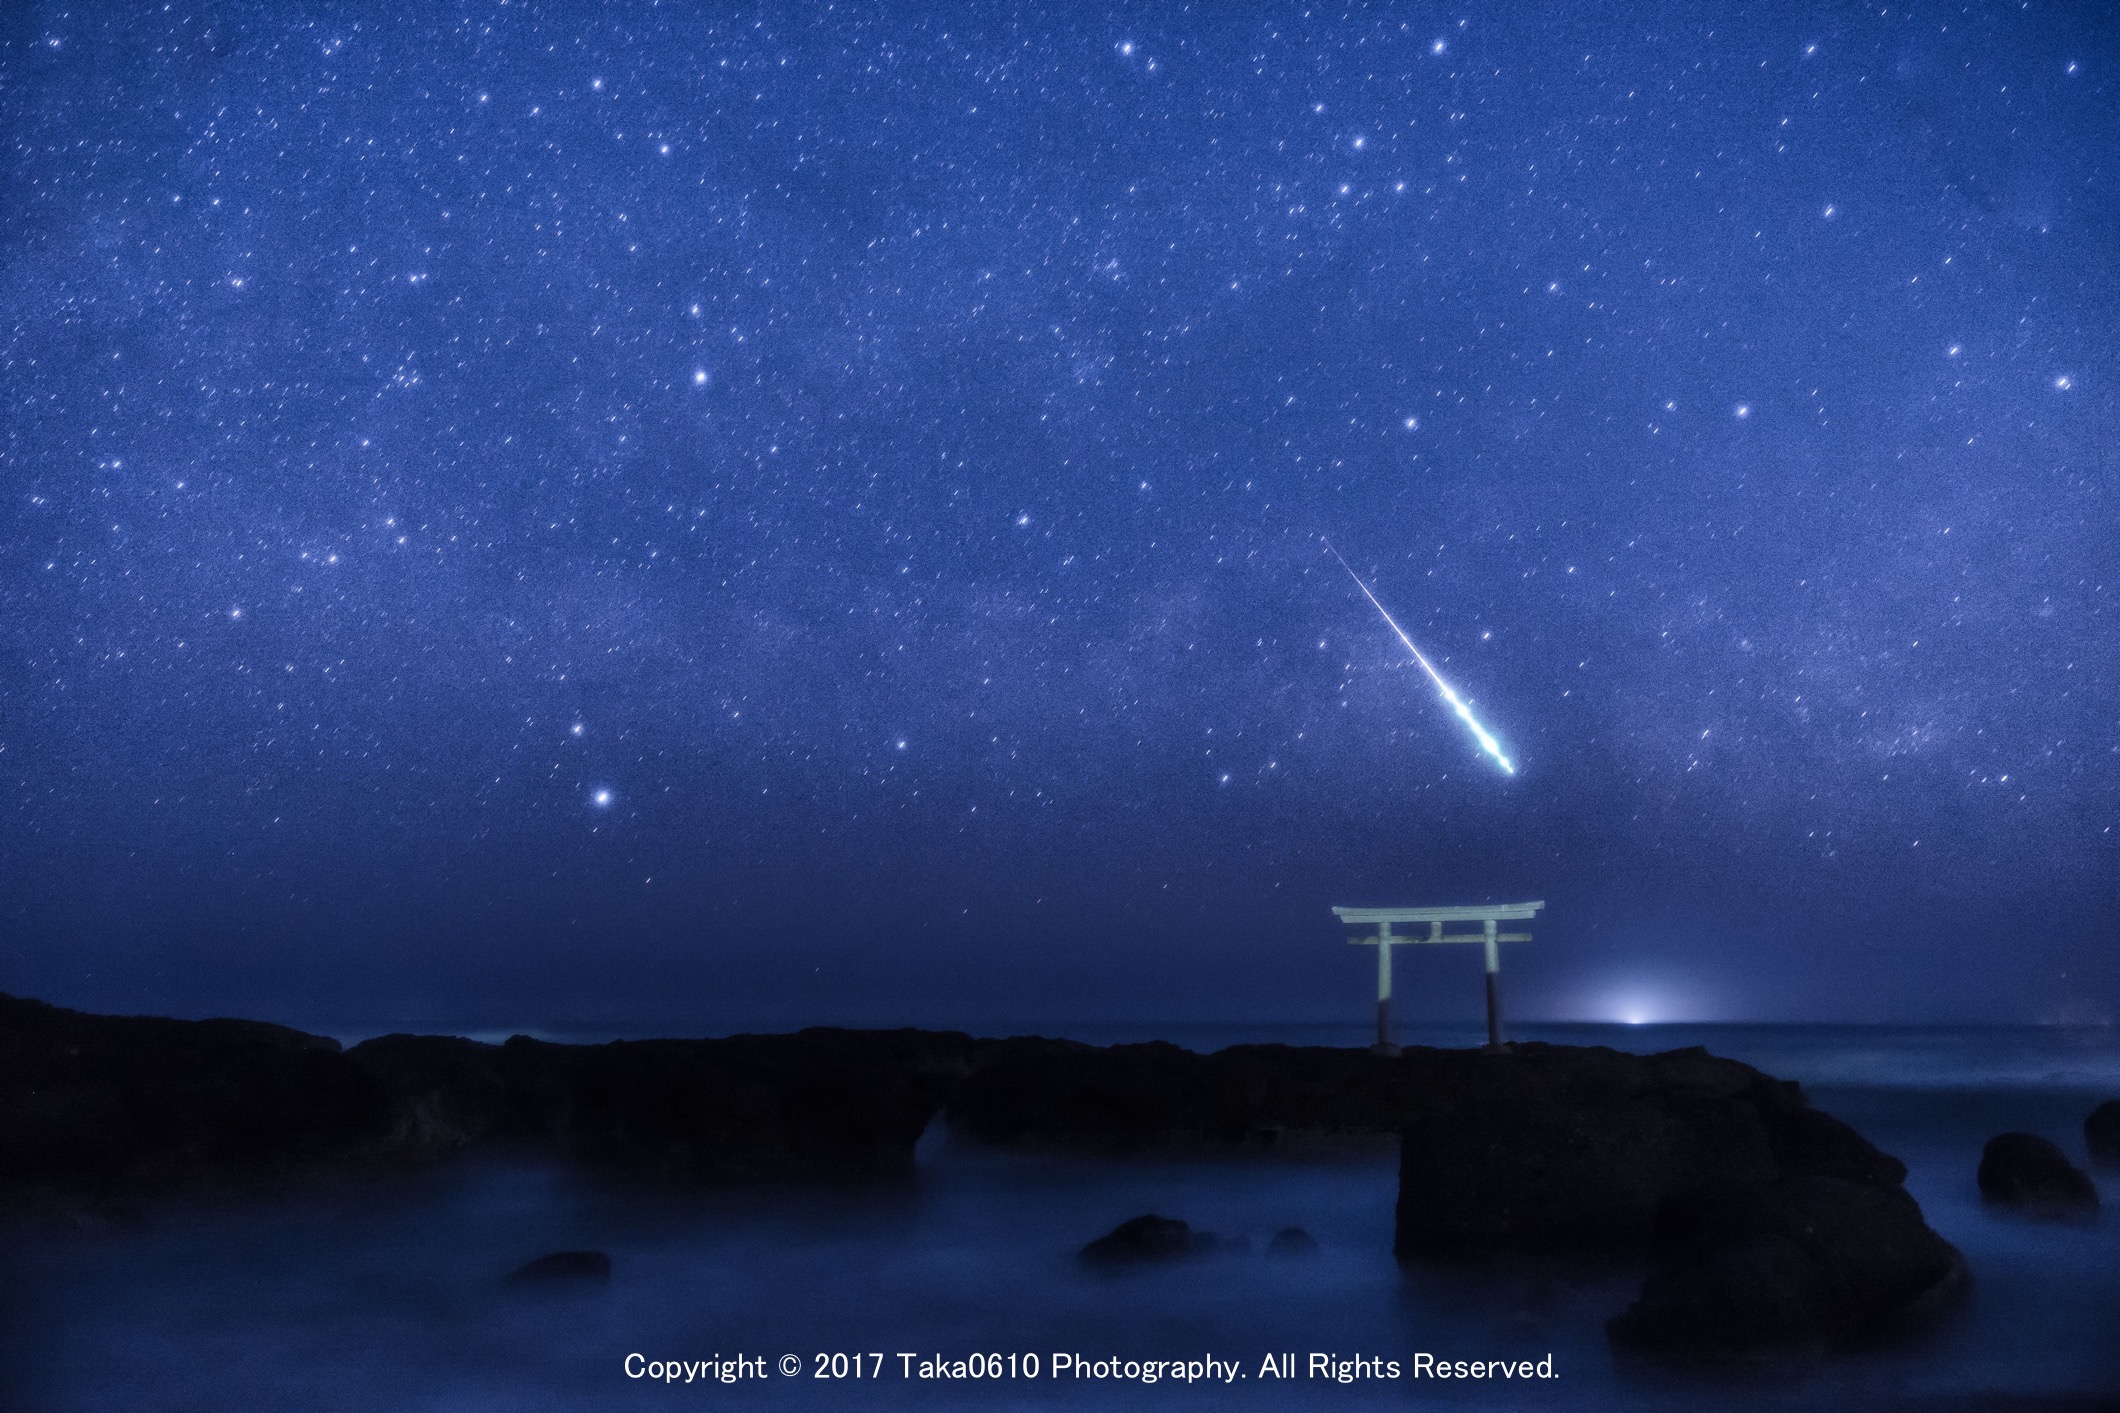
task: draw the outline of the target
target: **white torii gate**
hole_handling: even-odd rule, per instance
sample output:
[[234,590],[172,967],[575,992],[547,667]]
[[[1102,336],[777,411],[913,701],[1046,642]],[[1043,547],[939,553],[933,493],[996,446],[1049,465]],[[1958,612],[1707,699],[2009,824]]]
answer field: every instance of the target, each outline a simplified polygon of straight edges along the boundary
[[[1519,903],[1423,908],[1379,908],[1335,907],[1331,910],[1347,925],[1374,925],[1375,933],[1348,938],[1351,945],[1376,945],[1378,954],[1377,1053],[1396,1054],[1399,1049],[1392,1040],[1390,1010],[1392,991],[1391,950],[1395,945],[1477,943],[1484,945],[1488,1047],[1496,1050],[1501,1044],[1497,981],[1501,943],[1531,940],[1530,932],[1499,932],[1498,922],[1531,919],[1545,906],[1543,900]],[[1482,924],[1482,931],[1445,934],[1444,923],[1473,922]],[[1400,924],[1426,925],[1427,935],[1394,935],[1393,926]]]

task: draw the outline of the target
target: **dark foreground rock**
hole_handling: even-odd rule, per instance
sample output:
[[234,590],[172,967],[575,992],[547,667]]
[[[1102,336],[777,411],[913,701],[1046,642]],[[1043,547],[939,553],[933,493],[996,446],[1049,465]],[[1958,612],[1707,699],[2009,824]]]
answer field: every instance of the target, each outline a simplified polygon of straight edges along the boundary
[[1947,1297],[1963,1277],[1962,1261],[1955,1250],[1927,1227],[1913,1198],[1898,1187],[1811,1176],[1776,1183],[1736,1204],[1652,1271],[1635,1303],[1610,1324],[1612,1340],[1625,1347],[1714,1359],[1812,1354],[1887,1331]]
[[608,1282],[612,1271],[612,1263],[608,1254],[598,1251],[569,1250],[550,1253],[527,1262],[510,1273],[508,1280],[519,1283],[585,1283]]
[[1209,1254],[1222,1249],[1223,1243],[1213,1234],[1194,1230],[1183,1220],[1148,1214],[1121,1223],[1114,1230],[1084,1246],[1078,1256],[1087,1265],[1110,1268],[1157,1263]]
[[2102,1168],[2120,1169],[2120,1100],[2109,1100],[2098,1105],[2084,1120],[2084,1134],[2089,1155],[2092,1162]]
[[387,1036],[344,1050],[333,1040],[256,1022],[94,1016],[0,995],[0,1195],[100,1203],[139,1193],[254,1182],[325,1169],[428,1160],[496,1142],[656,1175],[697,1180],[864,1177],[910,1171],[915,1141],[970,1068],[974,1042],[961,1034],[819,1030],[781,1035],[567,1047],[518,1037],[499,1047],[451,1037]]
[[[1399,1140],[1402,1158],[1395,1249],[1406,1260],[1597,1250],[1663,1261],[1613,1336],[1637,1348],[1740,1353],[1851,1339],[1900,1317],[1949,1284],[1957,1262],[1903,1191],[1904,1167],[1807,1102],[1798,1087],[1695,1049],[1644,1058],[1602,1049],[1523,1044],[1503,1054],[1412,1048],[1390,1059],[1354,1049],[1241,1046],[1205,1056],[1162,1043],[1102,1048],[1042,1039],[983,1041],[952,1032],[814,1030],[794,1034],[565,1046],[517,1037],[498,1047],[450,1037],[387,1036],[344,1050],[330,1040],[262,1023],[98,1017],[0,995],[0,1198],[49,1197],[67,1204],[350,1166],[422,1162],[493,1144],[691,1182],[864,1178],[910,1172],[918,1136],[941,1114],[963,1136],[1029,1151],[1180,1152]],[[1197,1248],[1204,1234],[1149,1216],[1091,1245],[1114,1255]]]
[[1268,1244],[1267,1253],[1272,1256],[1286,1258],[1301,1258],[1317,1255],[1320,1246],[1313,1236],[1300,1227],[1288,1227],[1277,1231]]
[[1508,1055],[1451,1051],[1404,1130],[1395,1248],[1405,1258],[1569,1250],[1635,1253],[1678,1235],[1729,1202],[1794,1177],[1824,1176],[1895,1190],[1906,1176],[1904,1166],[1837,1120],[1809,1107],[1799,1086],[1696,1049],[1642,1057],[1604,1049],[1519,1045]]
[[0,1194],[28,1191],[91,1199],[205,1183],[251,1181],[323,1162],[385,1140],[392,1123],[392,1096],[382,1080],[344,1055],[335,1041],[272,1025],[235,1019],[189,1022],[150,1017],[102,1017],[0,995]]
[[1984,1201],[2048,1219],[2072,1219],[2093,1216],[2100,1205],[2097,1190],[2088,1176],[2069,1161],[2057,1145],[2034,1134],[2012,1132],[1999,1135],[1986,1144],[1976,1175]]
[[1424,1091],[1438,1075],[1433,1062],[1457,1052],[1410,1049],[1402,1059],[1384,1060],[1363,1050],[1269,1045],[1235,1047],[1204,1055],[1162,1042],[1104,1047],[1040,1039],[990,1041],[949,1105],[952,1128],[987,1143],[1018,1148],[1124,1153],[1154,1150],[1271,1148],[1282,1144],[1389,1136],[1430,1102]]
[[1928,1228],[1903,1185],[1905,1168],[1844,1124],[1808,1106],[1799,1087],[1695,1049],[1648,1057],[1524,1044],[1508,1055],[1464,1054],[1456,1077],[1404,1128],[1396,1244],[1401,1259],[1478,1257],[1572,1251],[1658,1258],[1639,1300],[1611,1325],[1614,1341],[1635,1349],[1702,1357],[1794,1354],[1856,1340],[1941,1297],[1960,1277],[1958,1253]]

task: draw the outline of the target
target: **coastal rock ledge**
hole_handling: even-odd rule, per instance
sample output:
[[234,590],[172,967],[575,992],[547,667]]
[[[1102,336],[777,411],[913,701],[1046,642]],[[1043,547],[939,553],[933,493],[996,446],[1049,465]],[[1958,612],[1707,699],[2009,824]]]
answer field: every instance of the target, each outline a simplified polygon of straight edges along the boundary
[[1934,1302],[1958,1280],[1963,1265],[1903,1189],[1904,1166],[1807,1102],[1799,1087],[1696,1049],[1643,1057],[1603,1049],[1524,1044],[1502,1053],[1411,1048],[1397,1058],[1323,1047],[1237,1046],[1207,1056],[1162,1043],[1107,1047],[1033,1038],[987,1041],[954,1032],[811,1030],[790,1034],[578,1045],[391,1035],[352,1046],[259,1022],[94,1016],[0,994],[0,1200],[98,1203],[187,1188],[272,1181],[318,1171],[422,1161],[493,1144],[691,1182],[871,1177],[912,1171],[916,1142],[938,1113],[963,1137],[1026,1150],[1166,1153],[1399,1140],[1396,1252],[1405,1261],[1593,1251],[1656,1262],[1639,1300],[1611,1325],[1615,1342],[1661,1353],[1743,1356],[1805,1350],[1862,1338]]
[[1395,1248],[1403,1259],[1581,1251],[1651,1257],[1655,1263],[1637,1301],[1611,1323],[1610,1335],[1621,1347],[1707,1359],[1804,1356],[1880,1333],[1942,1301],[1963,1279],[1962,1259],[1927,1223],[1903,1186],[1905,1167],[1836,1119],[1810,1107],[1798,1086],[1696,1049],[1640,1057],[1601,1049],[1526,1045],[1505,1056],[1459,1052],[1454,1080],[1404,1128]]

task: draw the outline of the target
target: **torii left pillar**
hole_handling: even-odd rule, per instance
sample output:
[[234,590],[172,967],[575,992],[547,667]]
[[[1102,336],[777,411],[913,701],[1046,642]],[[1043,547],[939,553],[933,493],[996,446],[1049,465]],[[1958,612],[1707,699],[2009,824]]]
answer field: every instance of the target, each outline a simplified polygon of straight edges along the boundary
[[1501,1044],[1498,991],[1499,953],[1496,919],[1484,919],[1483,945],[1485,968],[1485,998],[1488,1039],[1487,1044],[1489,1050],[1500,1050]]
[[1372,1048],[1379,1054],[1396,1055],[1401,1051],[1393,1040],[1390,1014],[1392,994],[1392,948],[1413,939],[1394,937],[1391,922],[1381,922],[1375,938],[1378,960],[1377,1036]]

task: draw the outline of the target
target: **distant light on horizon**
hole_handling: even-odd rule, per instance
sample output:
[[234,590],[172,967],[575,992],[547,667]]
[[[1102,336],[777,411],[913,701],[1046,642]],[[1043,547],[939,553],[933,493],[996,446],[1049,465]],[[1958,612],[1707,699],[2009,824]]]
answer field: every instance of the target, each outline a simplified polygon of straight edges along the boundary
[[1681,980],[1637,974],[1612,980],[1602,987],[1595,984],[1578,999],[1576,1014],[1586,1022],[1638,1026],[1711,1023],[1729,1017],[1711,996],[1704,995],[1696,984]]

